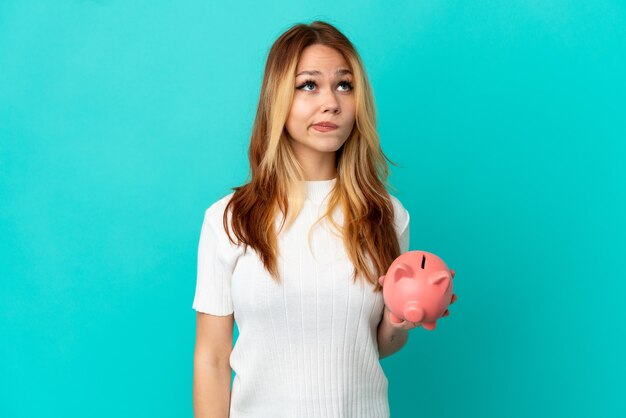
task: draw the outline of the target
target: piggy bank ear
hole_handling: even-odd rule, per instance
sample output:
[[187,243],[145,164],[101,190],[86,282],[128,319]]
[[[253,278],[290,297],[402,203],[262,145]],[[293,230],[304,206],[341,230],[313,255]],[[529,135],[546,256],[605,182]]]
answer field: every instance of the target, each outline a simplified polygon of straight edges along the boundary
[[405,277],[412,277],[413,275],[413,269],[407,264],[403,263],[399,263],[393,273],[393,278],[395,283],[396,282],[402,278]]
[[434,285],[440,287],[443,291],[447,290],[448,286],[450,282],[451,278],[450,274],[446,271],[438,271],[433,273],[429,280],[429,284]]

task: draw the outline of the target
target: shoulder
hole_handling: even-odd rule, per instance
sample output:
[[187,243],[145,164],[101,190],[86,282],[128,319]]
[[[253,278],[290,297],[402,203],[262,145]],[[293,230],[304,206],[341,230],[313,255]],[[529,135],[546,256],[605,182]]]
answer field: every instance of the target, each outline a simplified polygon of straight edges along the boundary
[[[233,244],[228,236],[224,225],[223,216],[227,205],[233,197],[234,191],[212,203],[205,211],[203,224],[203,228],[210,232],[224,248],[236,249],[238,246]],[[232,235],[231,217],[227,218],[229,231]]]
[[205,211],[205,217],[208,217],[218,219],[221,221],[226,207],[232,198],[235,192],[231,192],[211,204]]
[[[208,226],[216,233],[221,236],[226,234],[223,221],[223,216],[227,205],[235,193],[233,192],[227,195],[222,197],[216,201],[209,205],[204,214],[204,224]],[[230,216],[228,219],[230,225]]]
[[394,223],[397,230],[402,231],[405,229],[409,222],[410,218],[408,210],[404,206],[400,200],[395,196],[390,194],[390,198],[393,206],[394,212]]

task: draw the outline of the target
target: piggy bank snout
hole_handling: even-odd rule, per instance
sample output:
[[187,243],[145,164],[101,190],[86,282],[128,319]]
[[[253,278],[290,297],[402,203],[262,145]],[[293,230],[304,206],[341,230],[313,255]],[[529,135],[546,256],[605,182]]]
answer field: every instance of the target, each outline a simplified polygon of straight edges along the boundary
[[405,307],[404,311],[404,315],[405,319],[411,322],[417,323],[422,322],[425,316],[425,311],[416,304],[418,303],[408,303]]

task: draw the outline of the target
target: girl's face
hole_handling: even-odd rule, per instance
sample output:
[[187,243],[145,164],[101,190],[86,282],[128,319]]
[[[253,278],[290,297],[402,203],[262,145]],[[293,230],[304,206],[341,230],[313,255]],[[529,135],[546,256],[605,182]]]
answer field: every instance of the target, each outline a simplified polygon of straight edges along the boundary
[[[289,135],[292,147],[299,160],[316,160],[330,158],[334,161],[335,153],[345,143],[353,128],[355,120],[355,100],[352,85],[353,78],[348,65],[341,53],[334,49],[324,45],[314,44],[304,49],[297,66],[294,97],[285,126]],[[321,128],[317,129],[314,125],[321,122],[328,122],[336,125],[336,129]]]

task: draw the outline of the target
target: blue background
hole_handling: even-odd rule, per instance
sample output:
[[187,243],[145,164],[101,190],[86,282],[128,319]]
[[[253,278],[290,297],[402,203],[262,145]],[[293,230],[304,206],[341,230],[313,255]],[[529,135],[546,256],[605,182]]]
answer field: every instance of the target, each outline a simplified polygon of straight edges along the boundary
[[388,376],[392,417],[624,417],[625,332],[624,279],[626,92],[626,7],[623,1],[526,0],[258,2],[154,1],[3,1],[0,11],[0,417],[179,417],[192,415],[191,392],[195,313],[191,308],[195,287],[197,246],[204,209],[248,178],[247,148],[267,53],[275,38],[294,23],[325,19],[343,31],[360,51],[374,89],[383,151],[396,163],[391,178],[396,194],[411,213],[411,249],[437,253],[456,271],[455,284],[459,299],[435,331],[412,330],[405,348],[381,362]]

